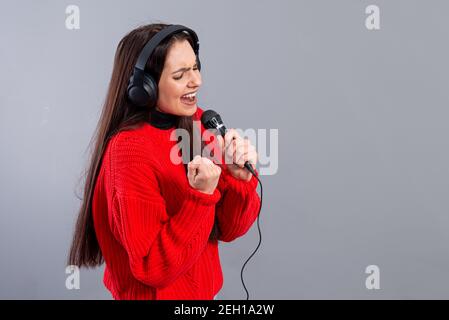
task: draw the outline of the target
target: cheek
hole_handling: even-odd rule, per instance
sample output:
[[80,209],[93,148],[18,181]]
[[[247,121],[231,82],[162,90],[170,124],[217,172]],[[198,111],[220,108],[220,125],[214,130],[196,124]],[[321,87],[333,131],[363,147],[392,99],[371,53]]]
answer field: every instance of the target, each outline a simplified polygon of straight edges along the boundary
[[164,84],[159,86],[159,99],[164,102],[172,102],[172,104],[174,100],[179,100],[179,98],[182,94],[182,90],[179,85],[178,85],[174,83],[169,83],[165,82]]
[[183,87],[177,83],[173,82],[167,87],[167,97],[172,100],[179,100],[179,99],[183,94]]

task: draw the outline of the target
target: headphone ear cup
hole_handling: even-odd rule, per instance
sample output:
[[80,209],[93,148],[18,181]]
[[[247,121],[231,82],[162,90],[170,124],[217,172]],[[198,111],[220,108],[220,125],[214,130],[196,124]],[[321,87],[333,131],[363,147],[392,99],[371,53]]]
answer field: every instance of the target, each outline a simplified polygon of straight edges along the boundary
[[152,108],[157,101],[157,85],[152,77],[148,74],[144,72],[142,86],[134,85],[134,74],[130,79],[127,89],[128,98],[135,106],[144,107],[148,105]]
[[158,97],[158,87],[156,82],[152,76],[146,73],[145,72],[143,79],[143,87],[146,92],[148,96],[147,103],[145,104],[149,106],[148,107],[152,108],[156,105]]
[[133,105],[138,106],[143,106],[147,104],[148,99],[148,95],[146,91],[145,91],[143,87],[134,84],[134,75],[131,75],[127,89],[128,100],[129,99]]

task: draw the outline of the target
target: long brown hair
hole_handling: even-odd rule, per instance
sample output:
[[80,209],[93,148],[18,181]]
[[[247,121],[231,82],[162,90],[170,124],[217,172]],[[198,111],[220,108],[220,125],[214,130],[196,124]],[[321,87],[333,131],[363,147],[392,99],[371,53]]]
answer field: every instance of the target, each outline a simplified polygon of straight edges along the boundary
[[[99,173],[104,152],[108,142],[115,134],[121,131],[137,128],[149,119],[149,108],[136,107],[128,101],[126,94],[127,85],[138,56],[146,43],[158,32],[168,25],[159,23],[142,26],[128,33],[118,44],[114,60],[113,70],[106,97],[98,124],[89,146],[95,145],[90,156],[90,164],[85,172],[84,195],[81,204],[68,257],[68,264],[89,267],[95,267],[101,265],[104,261],[95,232],[92,210],[92,205],[95,183]],[[158,83],[162,72],[168,51],[175,41],[188,40],[193,48],[193,41],[187,33],[177,33],[161,42],[155,49],[144,70],[151,74]],[[192,160],[194,156],[193,139],[193,124],[192,117],[179,117],[177,128],[188,130],[190,138],[190,151],[189,159]],[[217,239],[218,227],[215,223],[210,235],[210,239]]]

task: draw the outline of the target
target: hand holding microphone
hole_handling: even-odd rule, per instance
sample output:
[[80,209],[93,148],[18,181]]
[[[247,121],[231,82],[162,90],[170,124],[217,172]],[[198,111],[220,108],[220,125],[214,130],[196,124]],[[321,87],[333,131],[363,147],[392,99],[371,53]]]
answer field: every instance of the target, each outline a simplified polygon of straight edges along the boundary
[[214,110],[206,110],[201,117],[201,121],[206,129],[216,129],[221,134],[216,136],[222,152],[228,169],[235,178],[247,181],[251,180],[251,174],[255,175],[254,169],[258,159],[258,155],[255,148],[248,139],[243,139],[236,130],[233,129],[227,130],[223,123],[220,116]]
[[243,139],[235,129],[231,129],[226,132],[224,139],[222,136],[217,136],[218,143],[223,151],[226,165],[231,174],[236,178],[241,180],[248,181],[251,179],[252,173],[245,166],[246,163],[250,165],[253,170],[255,169],[255,165],[257,162],[258,156],[255,148],[248,139]]

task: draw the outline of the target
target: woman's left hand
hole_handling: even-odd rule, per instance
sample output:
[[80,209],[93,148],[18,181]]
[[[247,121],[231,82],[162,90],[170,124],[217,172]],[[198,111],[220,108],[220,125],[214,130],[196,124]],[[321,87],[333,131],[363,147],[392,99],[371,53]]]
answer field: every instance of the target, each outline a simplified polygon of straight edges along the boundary
[[247,138],[243,139],[236,130],[230,129],[226,132],[224,140],[221,134],[217,136],[221,150],[223,151],[223,155],[227,168],[234,177],[241,180],[248,181],[251,179],[252,174],[244,166],[245,162],[248,161],[254,170],[258,160],[258,155],[256,149]]

